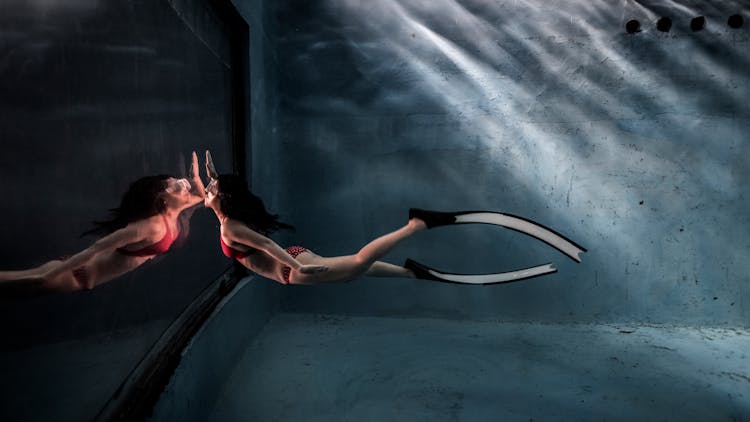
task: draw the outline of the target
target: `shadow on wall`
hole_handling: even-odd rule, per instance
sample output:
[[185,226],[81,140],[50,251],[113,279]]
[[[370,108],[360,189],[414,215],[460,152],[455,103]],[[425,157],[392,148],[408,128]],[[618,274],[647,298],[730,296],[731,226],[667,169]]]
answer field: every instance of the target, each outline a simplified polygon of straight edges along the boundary
[[[461,262],[496,271],[549,260],[561,263],[559,274],[524,288],[482,289],[482,294],[452,286],[409,285],[419,293],[399,310],[405,312],[423,299],[429,309],[472,316],[572,320],[634,320],[701,323],[746,323],[748,315],[749,224],[742,186],[748,181],[749,146],[744,136],[750,124],[744,93],[748,85],[748,27],[733,29],[724,24],[728,15],[749,12],[733,1],[688,5],[669,3],[612,6],[603,2],[571,2],[551,10],[540,2],[435,2],[378,0],[365,5],[349,0],[330,0],[324,7],[304,12],[303,2],[290,1],[277,6],[283,113],[281,156],[288,162],[283,177],[291,192],[286,200],[291,222],[300,228],[297,239],[324,254],[346,253],[404,220],[406,207],[500,210],[532,218],[563,233],[589,249],[580,266],[568,265],[563,257],[493,231],[472,232],[474,244],[495,246],[510,253],[444,246],[460,238],[457,229],[409,240],[405,248],[412,257],[447,270],[461,270]],[[388,303],[401,287],[357,283],[335,291],[372,298],[358,310],[391,309]],[[290,293],[289,307],[311,309],[305,302],[346,303],[316,289]],[[627,34],[625,24],[630,18],[652,23],[668,13],[675,23],[669,34],[645,24],[639,34]],[[687,23],[698,14],[707,17],[706,30],[693,32]]]

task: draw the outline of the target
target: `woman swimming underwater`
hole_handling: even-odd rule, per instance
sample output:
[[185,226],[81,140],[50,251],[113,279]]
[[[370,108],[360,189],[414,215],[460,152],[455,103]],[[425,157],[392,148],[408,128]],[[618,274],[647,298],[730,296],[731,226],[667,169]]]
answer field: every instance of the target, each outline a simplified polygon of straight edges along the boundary
[[283,284],[313,284],[348,281],[364,275],[375,277],[414,277],[414,273],[406,268],[377,260],[400,242],[415,233],[426,228],[425,223],[417,218],[410,219],[406,225],[395,231],[380,237],[370,242],[353,255],[333,257],[322,257],[301,246],[294,246],[284,249],[266,236],[277,229],[289,229],[293,227],[279,221],[276,216],[268,213],[261,199],[249,191],[245,181],[239,176],[230,174],[218,175],[213,167],[208,151],[206,165],[211,181],[206,189],[205,205],[213,210],[220,223],[220,244],[225,255],[236,260],[255,273]]
[[20,284],[45,292],[65,292],[91,289],[135,269],[156,256],[166,252],[179,235],[178,217],[181,212],[202,202],[204,198],[204,186],[199,176],[197,154],[192,153],[191,182],[186,179],[179,179],[165,175],[143,177],[132,183],[122,199],[120,206],[112,211],[113,216],[111,220],[95,223],[97,227],[84,234],[99,234],[104,235],[85,250],[65,259],[52,260],[36,268],[18,271],[0,271],[0,285]]
[[236,260],[255,273],[283,284],[314,284],[349,281],[361,276],[382,277],[415,278],[451,283],[483,285],[518,281],[556,272],[552,263],[508,272],[473,275],[447,273],[430,268],[410,259],[402,267],[378,260],[403,240],[420,231],[433,227],[457,224],[480,223],[506,227],[529,235],[543,241],[567,255],[576,262],[580,262],[580,254],[586,250],[554,231],[524,218],[495,212],[438,212],[415,209],[409,209],[409,221],[405,226],[371,241],[353,255],[333,257],[322,257],[301,246],[292,246],[284,249],[266,236],[279,229],[289,229],[293,227],[279,221],[277,217],[267,212],[262,200],[249,191],[243,178],[232,174],[218,175],[207,150],[206,155],[206,170],[211,180],[206,189],[204,204],[213,210],[220,223],[220,244],[225,255]]

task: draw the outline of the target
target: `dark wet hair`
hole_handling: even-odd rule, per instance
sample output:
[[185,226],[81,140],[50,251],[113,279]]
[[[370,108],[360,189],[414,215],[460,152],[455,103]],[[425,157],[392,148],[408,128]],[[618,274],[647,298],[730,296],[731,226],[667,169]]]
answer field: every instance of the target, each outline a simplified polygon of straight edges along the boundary
[[163,213],[166,209],[166,204],[160,194],[164,192],[168,185],[167,180],[173,176],[163,175],[148,176],[141,178],[132,183],[123,196],[119,207],[110,209],[111,219],[103,221],[94,221],[94,228],[83,233],[82,236],[89,235],[106,235],[126,226],[130,223]]
[[278,220],[278,215],[271,214],[267,212],[262,200],[248,189],[246,181],[242,177],[232,174],[226,174],[218,176],[218,197],[221,210],[227,217],[241,221],[257,232],[267,235],[280,229],[287,229],[294,230],[294,227]]

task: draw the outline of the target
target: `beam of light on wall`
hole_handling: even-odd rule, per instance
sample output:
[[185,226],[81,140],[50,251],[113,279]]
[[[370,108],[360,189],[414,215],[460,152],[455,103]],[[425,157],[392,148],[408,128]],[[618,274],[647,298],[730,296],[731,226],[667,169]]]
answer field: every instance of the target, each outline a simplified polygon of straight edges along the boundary
[[[712,41],[695,36],[686,24],[664,35],[653,25],[668,7],[675,22],[687,23],[700,11],[672,2],[661,2],[658,10],[633,2],[615,7],[608,2],[568,2],[549,8],[538,2],[512,2],[436,0],[370,0],[366,5],[354,0],[329,0],[328,4],[347,25],[343,35],[365,58],[357,69],[371,81],[405,80],[400,87],[430,97],[453,119],[460,122],[463,139],[448,138],[440,140],[445,147],[474,147],[488,155],[511,176],[503,184],[524,186],[523,193],[535,202],[548,204],[560,230],[577,230],[612,246],[609,256],[623,263],[643,253],[645,238],[664,242],[674,255],[691,256],[667,262],[689,273],[692,261],[705,259],[699,226],[693,237],[667,244],[675,228],[690,207],[711,207],[709,198],[729,203],[740,198],[739,162],[726,143],[737,142],[740,127],[746,127],[750,113],[738,87],[748,87],[748,73],[740,70],[749,60],[738,52],[716,55],[708,42],[726,42],[724,33],[716,32]],[[386,90],[378,104],[384,108],[409,109],[407,94]],[[623,27],[632,14],[648,26],[636,37],[626,34]],[[466,184],[467,176],[446,168],[445,175],[458,185]],[[732,223],[720,215],[715,222],[723,227]],[[750,236],[748,226],[737,229]]]
[[[456,1],[448,0],[430,3],[382,0],[372,2],[363,10],[357,1],[337,1],[350,20],[368,23],[366,38],[379,41],[375,48],[389,50],[393,57],[408,66],[421,88],[427,90],[451,113],[464,120],[464,130],[497,153],[498,162],[508,160],[507,150],[498,147],[509,147],[513,161],[510,165],[518,175],[528,174],[532,167],[549,169],[540,176],[539,184],[552,184],[561,173],[575,172],[575,189],[581,203],[588,203],[607,198],[611,204],[605,209],[593,209],[594,225],[604,223],[613,208],[622,212],[630,208],[630,198],[612,196],[613,192],[627,192],[627,178],[615,179],[610,183],[601,183],[601,178],[574,145],[557,141],[544,132],[550,123],[580,125],[606,119],[638,120],[644,118],[638,104],[622,99],[616,87],[608,87],[575,74],[583,65],[599,64],[602,72],[620,76],[638,74],[640,84],[652,87],[660,86],[659,75],[642,74],[626,50],[618,49],[616,38],[603,36],[593,25],[578,19],[573,20],[593,48],[585,53],[568,54],[570,46],[560,42],[555,50],[555,33],[538,35],[546,29],[534,27],[533,13],[547,13],[550,20],[573,19],[562,10],[531,10],[525,14],[532,22],[494,25],[468,11]],[[615,165],[609,171],[626,175],[629,168],[654,169],[675,174],[678,170],[670,159],[644,154],[633,155],[627,147],[614,142],[607,142],[601,156]],[[573,106],[556,98],[545,104],[549,90],[560,90],[561,85],[571,92],[584,88],[596,95],[592,111],[587,105]],[[522,75],[518,81],[508,78],[494,68],[493,63],[509,64],[517,72],[524,72],[523,64],[512,56],[519,53],[530,54],[538,64],[532,77]],[[452,21],[452,38],[460,38],[462,46],[437,32],[426,21],[444,23],[439,15],[423,17],[418,14],[437,10],[444,15],[444,20]],[[655,100],[664,103],[655,107],[663,109],[682,98],[676,90],[666,90],[666,94]],[[502,38],[513,37],[526,48],[511,54],[502,48]],[[446,61],[458,70],[448,75],[440,63]],[[607,132],[587,135],[608,136]],[[485,107],[484,112],[476,112],[479,106]]]

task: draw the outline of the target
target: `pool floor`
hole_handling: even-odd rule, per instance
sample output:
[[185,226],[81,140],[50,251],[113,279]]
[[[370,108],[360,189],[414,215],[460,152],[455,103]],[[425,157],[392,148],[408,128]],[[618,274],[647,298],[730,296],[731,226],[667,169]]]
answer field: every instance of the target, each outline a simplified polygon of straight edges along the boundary
[[248,348],[225,384],[211,415],[212,421],[442,421],[625,420],[750,420],[750,329],[702,328],[646,325],[551,325],[520,323],[334,316],[283,313],[275,316]]

